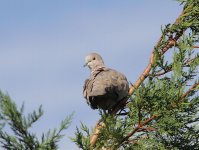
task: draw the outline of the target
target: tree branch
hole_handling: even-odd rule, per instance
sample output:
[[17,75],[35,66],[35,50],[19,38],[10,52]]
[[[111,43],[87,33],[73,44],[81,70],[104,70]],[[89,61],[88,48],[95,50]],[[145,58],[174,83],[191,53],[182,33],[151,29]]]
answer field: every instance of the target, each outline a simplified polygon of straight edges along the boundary
[[90,143],[91,147],[94,147],[99,135],[101,128],[102,128],[106,126],[103,122],[98,121],[94,129],[94,132],[90,139]]
[[[138,124],[137,127],[135,127],[133,131],[129,133],[126,137],[125,136],[117,146],[121,145],[122,143],[126,141],[137,132],[141,129],[143,129],[143,126],[147,124],[158,117],[158,115],[153,115],[153,116],[147,119],[142,123]],[[112,148],[113,149],[116,147]]]
[[182,102],[191,92],[197,88],[198,85],[199,87],[199,82],[196,83],[185,93],[180,97],[179,101]]
[[152,77],[161,76],[168,73],[168,72],[172,71],[172,67],[169,67],[163,70],[165,71],[162,71],[162,70],[158,72],[155,74],[149,75]]
[[[187,96],[198,87],[196,86],[199,86],[199,82],[196,82],[190,89],[181,96],[178,100],[179,103],[182,103]],[[172,105],[172,108],[176,108],[178,105],[175,101],[175,103],[173,101]]]
[[199,48],[199,46],[193,46],[193,48]]
[[155,131],[156,129],[152,127],[140,127],[140,128],[137,132],[150,131]]
[[[148,76],[152,77],[163,76],[161,75],[167,74],[167,73],[172,71],[172,69],[173,65],[170,65],[169,67],[168,65],[166,69],[163,69],[159,71],[155,74],[151,74]],[[196,58],[186,60],[183,65],[183,67],[189,67],[191,63],[197,59],[199,57],[194,57]]]

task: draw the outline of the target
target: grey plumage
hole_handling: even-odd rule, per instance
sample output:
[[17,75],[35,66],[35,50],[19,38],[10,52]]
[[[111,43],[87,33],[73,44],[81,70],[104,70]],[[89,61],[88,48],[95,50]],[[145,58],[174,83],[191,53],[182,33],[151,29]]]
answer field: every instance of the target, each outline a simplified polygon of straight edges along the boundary
[[88,66],[91,72],[90,78],[85,80],[83,91],[83,94],[89,105],[94,109],[100,108],[104,110],[110,110],[121,100],[128,95],[129,85],[127,80],[125,76],[121,73],[115,70],[105,67],[102,57],[98,54],[96,53],[92,53],[88,55],[87,55],[85,59],[85,66]]

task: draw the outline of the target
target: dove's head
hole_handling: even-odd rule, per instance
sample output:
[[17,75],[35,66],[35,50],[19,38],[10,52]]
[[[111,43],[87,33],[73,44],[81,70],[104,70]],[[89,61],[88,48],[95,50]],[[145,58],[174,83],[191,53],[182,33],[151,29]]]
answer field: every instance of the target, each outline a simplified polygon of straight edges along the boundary
[[101,67],[104,67],[104,63],[102,58],[99,54],[95,53],[92,53],[88,54],[85,58],[85,65],[83,66],[88,66],[91,71],[93,71]]

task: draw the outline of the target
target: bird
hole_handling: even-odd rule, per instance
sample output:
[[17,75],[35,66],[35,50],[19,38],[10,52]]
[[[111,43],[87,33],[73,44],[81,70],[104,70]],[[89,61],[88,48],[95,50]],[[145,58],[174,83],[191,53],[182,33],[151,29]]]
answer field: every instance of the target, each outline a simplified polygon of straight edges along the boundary
[[93,109],[101,109],[105,111],[107,110],[110,111],[124,98],[128,95],[129,88],[129,84],[126,77],[121,73],[113,69],[106,67],[102,58],[98,53],[92,52],[94,53],[89,53],[85,58],[85,62],[84,67],[86,67],[87,66],[90,70],[90,76],[89,78],[85,80],[83,88],[83,95],[86,100],[88,105]]

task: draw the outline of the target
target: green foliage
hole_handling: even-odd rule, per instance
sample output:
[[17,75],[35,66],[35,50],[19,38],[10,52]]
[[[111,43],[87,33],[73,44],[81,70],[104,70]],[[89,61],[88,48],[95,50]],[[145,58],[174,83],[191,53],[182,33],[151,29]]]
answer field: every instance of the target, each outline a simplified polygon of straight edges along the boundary
[[90,139],[89,141],[90,137],[90,132],[88,128],[82,123],[81,124],[80,128],[85,134],[81,133],[83,132],[80,132],[79,128],[76,128],[76,132],[75,134],[76,138],[71,138],[72,141],[76,143],[79,148],[86,150],[92,150],[91,146],[90,145]]
[[[155,62],[152,64],[152,68],[144,81],[135,91],[130,97],[130,100],[124,111],[119,113],[115,116],[104,114],[101,115],[102,119],[100,120],[106,125],[101,130],[95,147],[92,147],[88,144],[92,134],[85,125],[81,129],[77,128],[76,135],[73,139],[80,148],[85,149],[124,149],[128,150],[135,149],[156,149],[165,150],[198,149],[199,145],[199,99],[198,95],[199,85],[198,71],[199,67],[199,54],[194,46],[199,44],[199,0],[179,0],[184,6],[183,12],[173,25],[169,24],[162,28],[162,35],[160,43],[154,47]],[[167,56],[167,51],[173,51],[172,58]],[[169,47],[169,41],[175,42],[173,48]],[[90,134],[84,134],[85,132]]]
[[[43,111],[41,105],[38,110],[39,111],[34,111],[31,113],[26,117],[25,117],[23,112],[24,110],[24,104],[19,110],[16,105],[7,94],[5,94],[0,91],[0,123],[1,127],[0,134],[0,139],[1,147],[2,147],[9,150],[54,150],[58,149],[58,145],[57,144],[63,136],[62,131],[63,133],[63,130],[67,129],[71,122],[72,116],[72,114],[62,121],[59,129],[54,129],[53,131],[49,130],[47,134],[43,134],[41,140],[39,140],[35,134],[30,132],[30,129],[33,124],[43,115]],[[7,130],[10,129],[11,131]]]
[[119,118],[121,117],[115,118],[109,115],[102,115],[102,120],[104,124],[109,125],[104,128],[101,129],[101,132],[99,138],[99,143],[96,144],[96,149],[101,149],[103,144],[103,148],[108,148],[115,145],[120,143],[120,141],[125,133],[125,128],[124,124],[126,120],[124,119],[126,118]]

